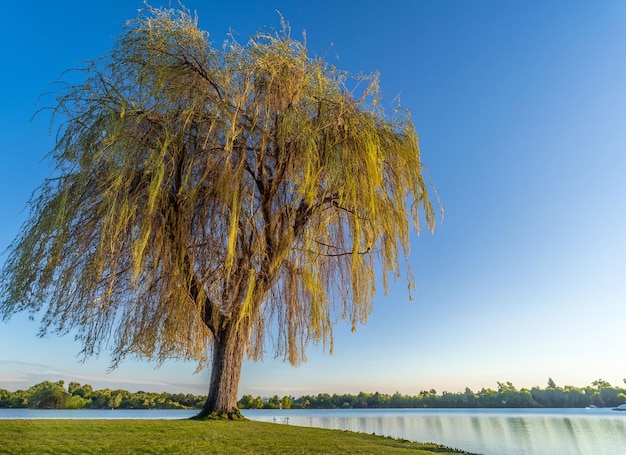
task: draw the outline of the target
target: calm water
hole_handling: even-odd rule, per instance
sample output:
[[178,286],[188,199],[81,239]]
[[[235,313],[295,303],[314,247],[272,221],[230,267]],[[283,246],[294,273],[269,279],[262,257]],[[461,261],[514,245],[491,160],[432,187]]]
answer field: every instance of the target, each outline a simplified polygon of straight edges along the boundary
[[[481,409],[477,410],[457,409],[385,409],[383,410],[247,410],[243,413],[250,419],[284,424],[286,417],[291,425],[311,426],[378,434],[425,442],[434,442],[487,455],[614,455],[626,453],[626,412],[617,412],[610,409]],[[0,409],[0,418],[114,418],[171,419],[184,418],[194,415],[196,411],[154,410],[96,410],[62,411],[12,410]]]

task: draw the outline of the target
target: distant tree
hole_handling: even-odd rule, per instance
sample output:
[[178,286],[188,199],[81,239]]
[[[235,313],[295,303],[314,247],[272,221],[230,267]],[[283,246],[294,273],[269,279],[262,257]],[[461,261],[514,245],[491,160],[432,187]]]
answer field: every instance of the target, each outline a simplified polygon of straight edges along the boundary
[[599,379],[592,382],[592,386],[596,387],[597,389],[608,388],[612,387],[610,383],[605,380],[601,379]]
[[556,385],[552,378],[550,377],[548,380],[548,388],[556,388]]
[[390,396],[386,394],[380,394],[379,392],[375,392],[375,393],[367,398],[367,408],[384,408],[389,406]]
[[77,392],[81,387],[81,386],[78,382],[72,381],[70,381],[68,385],[68,393],[70,393],[72,395],[76,394]]
[[91,402],[92,386],[90,385],[81,386],[78,382],[72,381],[68,385],[68,392],[70,395],[66,404],[66,407],[70,409],[81,409],[89,406]]
[[35,385],[27,390],[28,400],[28,405],[31,408],[46,409],[64,409],[70,396],[70,394],[65,390],[63,381],[54,382],[44,381],[43,382]]
[[291,409],[293,401],[293,398],[289,396],[283,396],[281,400],[281,408],[284,409]]
[[112,393],[107,403],[107,408],[114,409],[115,409],[119,408],[122,403],[124,396],[122,392],[118,390]]
[[[305,45],[291,38],[286,25],[280,33],[259,33],[244,46],[233,40],[216,49],[188,12],[147,8],[128,25],[110,54],[86,67],[86,80],[61,90],[54,115],[64,117],[52,155],[57,171],[31,199],[31,216],[13,245],[0,278],[0,313],[5,318],[24,309],[34,314],[46,307],[41,332],[76,333],[86,356],[93,355],[113,336],[112,367],[129,355],[162,361],[173,357],[207,362],[207,346],[212,346],[211,375],[207,401],[199,417],[237,414],[237,393],[243,357],[262,358],[267,330],[277,330],[275,351],[295,366],[303,359],[307,342],[321,342],[332,350],[332,325],[336,314],[350,321],[353,329],[368,319],[375,290],[375,271],[381,271],[383,287],[387,290],[389,275],[400,276],[399,260],[408,252],[411,227],[419,230],[421,217],[432,230],[435,216],[427,191],[415,128],[407,112],[400,110],[387,117],[379,106],[378,76],[353,77],[308,54]],[[414,282],[409,269],[407,276],[411,288]],[[107,404],[118,405],[114,395]]]
[[492,408],[503,407],[502,401],[499,396],[498,392],[495,391],[490,388],[485,389],[483,388],[478,392],[477,397],[477,402],[479,407]]
[[101,389],[93,392],[92,399],[90,407],[94,409],[105,409],[109,408],[109,400],[111,399],[112,391],[109,389]]
[[26,408],[29,406],[28,395],[28,391],[22,390],[18,390],[11,395],[13,396],[8,397],[8,402],[6,407],[13,408]]
[[5,389],[0,389],[0,407],[3,408],[7,408],[12,407],[13,401],[13,393]]
[[407,403],[407,397],[404,396],[397,391],[391,396],[389,404],[391,408],[403,408],[410,407]]
[[64,405],[64,409],[81,409],[88,408],[91,402],[91,400],[86,399],[78,395],[70,395]]
[[463,400],[464,404],[468,407],[476,407],[477,405],[477,397],[472,390],[468,387],[466,387],[464,393]]
[[80,396],[86,399],[90,399],[93,392],[93,389],[91,385],[87,384],[83,385],[79,388],[75,390],[75,394]]
[[281,400],[279,396],[275,395],[269,399],[267,403],[267,408],[272,409],[277,409],[281,407]]
[[621,389],[615,388],[611,386],[607,386],[609,387],[604,387],[600,389],[600,395],[601,399],[605,406],[617,406],[623,403],[622,399],[619,395],[624,391]]
[[252,395],[247,394],[243,396],[242,396],[240,400],[238,402],[238,407],[241,409],[253,409],[253,403],[254,397],[253,399]]
[[512,392],[517,392],[516,388],[511,382],[507,381],[506,383],[497,381],[498,387],[498,391],[499,393]]

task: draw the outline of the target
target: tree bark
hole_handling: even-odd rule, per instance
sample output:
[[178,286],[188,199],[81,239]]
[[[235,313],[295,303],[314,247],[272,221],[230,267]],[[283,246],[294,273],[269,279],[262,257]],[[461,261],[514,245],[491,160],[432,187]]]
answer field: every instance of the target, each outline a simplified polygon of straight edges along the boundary
[[200,420],[213,419],[236,419],[243,418],[237,406],[237,397],[246,340],[249,334],[249,329],[245,323],[239,327],[231,320],[220,332],[214,341],[210,382],[207,399],[202,410],[194,419]]

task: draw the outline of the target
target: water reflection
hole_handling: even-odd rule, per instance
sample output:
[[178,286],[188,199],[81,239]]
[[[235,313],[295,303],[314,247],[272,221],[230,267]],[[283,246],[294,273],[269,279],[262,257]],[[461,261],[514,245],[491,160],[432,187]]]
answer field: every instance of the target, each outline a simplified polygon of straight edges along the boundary
[[250,418],[264,419],[263,414],[281,412],[289,415],[291,424],[373,433],[426,442],[434,442],[487,455],[594,455],[626,453],[626,414],[617,413],[608,409],[586,410],[573,409],[559,410],[540,410],[534,409],[510,410],[335,410],[269,411],[246,412]]

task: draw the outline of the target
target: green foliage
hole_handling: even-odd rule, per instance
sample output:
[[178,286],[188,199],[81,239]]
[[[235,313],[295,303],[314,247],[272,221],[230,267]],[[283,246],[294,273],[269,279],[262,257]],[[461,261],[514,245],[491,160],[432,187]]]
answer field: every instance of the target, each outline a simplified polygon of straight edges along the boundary
[[15,392],[11,392],[4,389],[0,389],[0,408],[24,408],[28,407],[28,398],[24,390],[20,390]]
[[592,386],[596,387],[598,390],[611,387],[611,384],[606,381],[602,379],[599,379],[592,382]]
[[61,409],[200,409],[207,396],[198,396],[190,394],[172,394],[164,392],[158,393],[140,391],[133,393],[119,389],[118,390],[104,389],[94,391],[92,386],[88,384],[82,385],[76,382],[70,382],[66,391],[62,380],[56,383],[45,381],[24,390],[19,390],[15,392],[0,389],[0,408],[34,408],[45,409],[50,408]]
[[[287,398],[291,403],[291,409],[312,408],[316,409],[341,408],[535,408],[539,407],[550,408],[582,408],[590,405],[610,407],[618,406],[626,401],[626,388],[607,387],[597,390],[596,385],[579,388],[571,386],[525,389],[518,389],[510,382],[498,382],[498,390],[488,388],[475,392],[468,388],[459,393],[444,392],[439,395],[435,390],[423,391],[416,396],[404,395],[397,392],[392,395],[382,393],[336,394],[321,393],[317,395],[306,395],[296,398],[284,396],[283,403]],[[261,397],[254,398],[250,395],[245,395],[237,404],[242,409],[275,409],[281,401],[278,395],[264,401]]]
[[65,409],[84,409],[88,407],[91,402],[91,400],[82,397],[77,395],[71,395],[67,400],[65,404]]
[[216,49],[187,12],[147,7],[126,27],[111,53],[85,67],[85,80],[60,91],[55,115],[63,118],[51,157],[58,173],[43,184],[31,201],[31,216],[12,248],[0,279],[0,312],[5,318],[22,309],[36,313],[45,306],[42,329],[64,333],[75,328],[88,357],[113,335],[115,364],[128,354],[162,360],[173,357],[206,360],[206,346],[227,329],[243,330],[248,354],[256,359],[262,355],[266,329],[278,329],[276,350],[295,365],[304,357],[304,346],[311,340],[332,346],[333,312],[355,325],[366,321],[375,291],[374,269],[381,271],[385,290],[389,273],[400,276],[399,260],[408,253],[411,226],[434,228],[434,212],[428,197],[415,129],[407,112],[398,110],[388,117],[379,105],[378,75],[352,76],[309,54],[304,44],[291,38],[287,24],[280,33],[258,33],[244,46],[233,40]]
[[262,398],[260,396],[255,398],[248,394],[249,395],[244,395],[238,403],[238,406],[242,409],[264,409],[265,405]]
[[65,390],[63,380],[56,383],[45,381],[30,388],[27,393],[28,407],[32,408],[47,409],[67,409],[68,401],[70,397],[69,393]]

